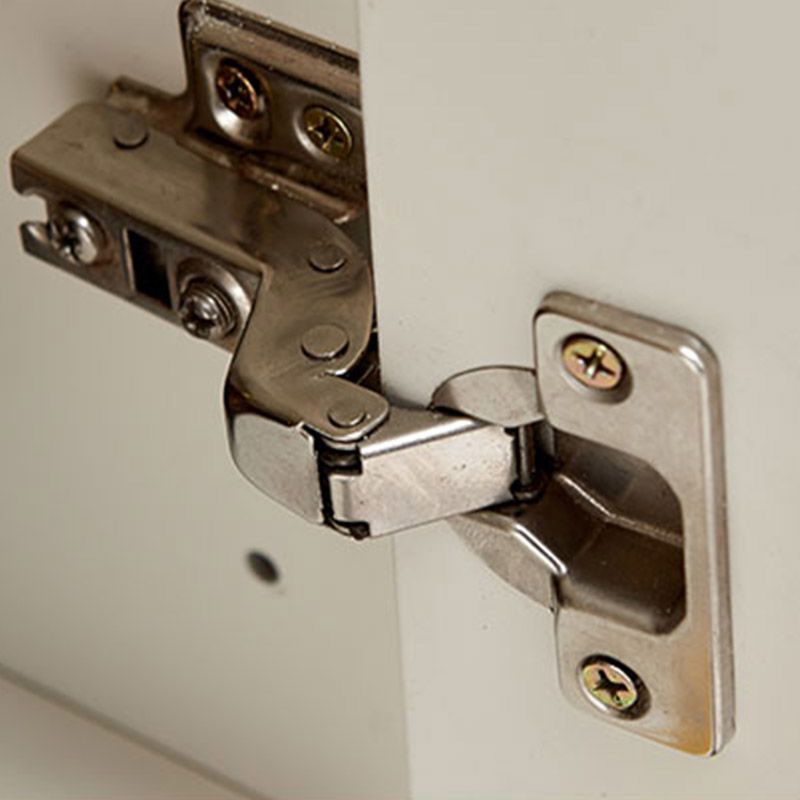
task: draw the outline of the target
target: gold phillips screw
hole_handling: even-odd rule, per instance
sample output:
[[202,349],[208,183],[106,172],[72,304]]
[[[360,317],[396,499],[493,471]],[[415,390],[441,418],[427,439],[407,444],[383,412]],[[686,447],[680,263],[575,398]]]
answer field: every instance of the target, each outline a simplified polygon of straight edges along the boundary
[[617,388],[621,383],[625,374],[625,366],[620,356],[610,346],[599,340],[588,336],[576,336],[567,340],[562,350],[562,362],[568,373],[583,385],[593,389],[605,391]]
[[305,132],[311,142],[323,153],[339,160],[347,158],[352,151],[353,145],[352,133],[344,121],[330,110],[319,106],[313,106],[306,109],[303,116],[303,124]]
[[263,88],[259,80],[250,70],[230,61],[223,61],[218,67],[215,77],[215,85],[219,98],[224,105],[239,118],[247,120],[253,120],[262,116],[266,109],[266,102]]
[[628,712],[638,703],[640,695],[636,677],[626,668],[619,664],[600,658],[589,660],[581,669],[581,676],[582,686],[589,699],[604,710],[610,710],[618,712]]

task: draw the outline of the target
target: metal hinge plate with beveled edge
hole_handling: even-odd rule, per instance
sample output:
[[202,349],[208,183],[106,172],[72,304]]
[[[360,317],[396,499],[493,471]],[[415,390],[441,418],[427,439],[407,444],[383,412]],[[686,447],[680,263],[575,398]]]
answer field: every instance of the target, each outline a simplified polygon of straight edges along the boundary
[[450,519],[469,547],[508,583],[555,611],[562,689],[571,701],[635,732],[688,752],[708,754],[720,750],[733,729],[732,664],[728,598],[719,381],[715,356],[698,339],[679,329],[564,293],[547,297],[535,318],[536,367],[489,367],[454,376],[438,389],[429,408],[400,408],[381,394],[371,264],[357,58],[353,54],[222,3],[187,0],[180,9],[188,88],[176,98],[126,79],[116,82],[105,102],[76,106],[13,154],[14,187],[46,200],[48,220],[22,225],[25,250],[233,352],[224,394],[231,450],[239,469],[265,493],[307,519],[357,538],[374,537],[440,519]]

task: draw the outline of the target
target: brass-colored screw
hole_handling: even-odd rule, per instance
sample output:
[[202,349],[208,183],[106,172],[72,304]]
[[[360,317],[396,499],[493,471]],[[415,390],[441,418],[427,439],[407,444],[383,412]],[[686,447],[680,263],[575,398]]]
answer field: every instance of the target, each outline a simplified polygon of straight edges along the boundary
[[215,76],[215,85],[219,98],[224,105],[239,118],[247,120],[253,120],[262,116],[266,109],[266,101],[263,87],[259,79],[249,70],[244,67],[226,59],[220,63]]
[[617,388],[621,383],[625,374],[625,366],[620,356],[610,346],[595,338],[586,336],[576,336],[567,340],[562,350],[562,362],[568,373],[582,384],[590,388],[606,391]]
[[318,106],[311,106],[304,111],[303,118],[303,124],[304,130],[310,141],[322,152],[339,160],[343,160],[349,156],[353,147],[353,139],[351,131],[343,120],[337,115],[328,109]]
[[604,710],[609,710],[619,712],[628,712],[632,710],[639,700],[640,694],[635,675],[626,668],[619,664],[602,658],[593,658],[582,666],[580,674],[583,688],[590,700]]

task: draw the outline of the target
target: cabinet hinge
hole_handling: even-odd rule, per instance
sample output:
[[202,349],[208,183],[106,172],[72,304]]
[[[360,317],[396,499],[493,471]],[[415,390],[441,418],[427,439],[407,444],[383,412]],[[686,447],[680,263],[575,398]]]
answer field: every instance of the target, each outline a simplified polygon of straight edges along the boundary
[[15,188],[44,198],[48,219],[21,226],[26,251],[232,352],[224,396],[231,451],[240,470],[260,489],[301,516],[357,538],[373,537],[448,518],[468,544],[506,582],[557,612],[557,644],[563,689],[572,701],[644,736],[695,753],[715,753],[731,735],[733,718],[719,381],[715,357],[700,340],[679,329],[569,294],[548,295],[535,317],[535,367],[486,367],[453,377],[436,391],[428,408],[400,408],[381,393],[369,236],[358,66],[355,55],[219,2],[188,0],[180,11],[187,76],[187,89],[176,98],[126,79],[115,82],[106,101],[76,106],[17,151],[11,159]]

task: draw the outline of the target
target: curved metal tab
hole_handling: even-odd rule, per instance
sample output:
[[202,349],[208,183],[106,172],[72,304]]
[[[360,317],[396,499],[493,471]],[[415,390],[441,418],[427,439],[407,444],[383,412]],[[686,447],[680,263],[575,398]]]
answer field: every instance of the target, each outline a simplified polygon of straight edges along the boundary
[[516,428],[542,420],[543,415],[539,407],[537,384],[534,371],[524,367],[492,366],[467,371],[454,375],[436,389],[432,399],[432,407],[455,411],[489,423],[509,428]]

